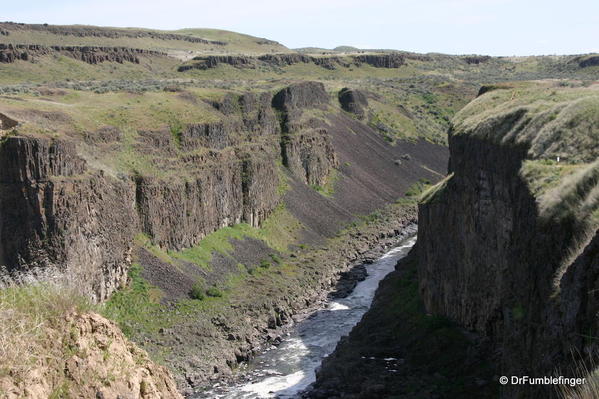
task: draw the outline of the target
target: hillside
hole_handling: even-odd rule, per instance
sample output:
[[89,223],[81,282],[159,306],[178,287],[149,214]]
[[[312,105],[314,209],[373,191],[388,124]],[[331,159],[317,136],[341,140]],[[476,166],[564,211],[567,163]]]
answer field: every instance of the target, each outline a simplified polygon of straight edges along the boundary
[[184,29],[172,31],[155,30],[138,28],[115,28],[80,25],[70,25],[66,26],[42,24],[24,24],[8,22],[0,23],[0,43],[13,44],[56,46],[120,47],[158,51],[176,58],[187,59],[200,54],[237,54],[258,55],[268,53],[284,53],[289,51],[286,47],[274,41],[223,30],[209,29]]

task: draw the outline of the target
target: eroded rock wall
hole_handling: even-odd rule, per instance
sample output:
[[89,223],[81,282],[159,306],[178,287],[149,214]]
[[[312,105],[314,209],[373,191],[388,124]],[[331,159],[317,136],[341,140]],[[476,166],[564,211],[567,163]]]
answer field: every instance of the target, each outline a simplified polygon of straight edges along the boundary
[[7,137],[0,147],[0,262],[11,270],[26,268],[32,266],[56,267],[73,272],[72,276],[97,300],[103,300],[126,279],[132,243],[131,238],[135,229],[134,188],[132,182],[119,180],[109,177],[98,171],[88,170],[85,161],[77,155],[74,144],[65,141],[40,138],[18,137]]
[[[552,219],[541,214],[537,199],[520,173],[523,161],[527,158],[529,147],[526,142],[507,144],[467,134],[450,133],[450,176],[443,187],[420,206],[418,240],[419,286],[427,311],[449,317],[467,328],[488,337],[499,353],[501,375],[536,376],[572,374],[576,360],[583,361],[597,349],[593,340],[585,340],[583,336],[595,336],[598,326],[595,314],[599,309],[595,292],[599,283],[599,255],[597,244],[599,236],[583,222],[570,217]],[[548,387],[520,385],[503,386],[503,397],[546,397],[554,392]],[[489,130],[499,132],[510,128],[518,121],[509,116],[495,120],[493,126],[485,125]]]
[[[39,338],[45,340],[44,355],[17,376],[5,373],[0,378],[0,390],[3,398],[12,399],[25,398],[40,399],[58,396],[113,399],[120,398],[137,398],[150,399],[154,398],[175,399],[182,399],[171,373],[164,367],[153,362],[146,352],[127,339],[115,324],[94,313],[70,314],[51,323],[43,323],[39,329]],[[19,341],[16,345],[26,345]]]
[[273,105],[281,114],[281,128],[282,132],[281,145],[281,152],[284,164],[296,177],[310,185],[325,185],[334,167],[338,166],[338,160],[332,144],[327,125],[320,120],[307,114],[306,108],[325,110],[330,101],[329,96],[326,92],[322,83],[312,82],[305,82],[292,85],[278,92],[273,99]]
[[113,62],[122,63],[127,62],[139,64],[140,60],[139,56],[166,56],[165,53],[149,50],[120,47],[80,46],[52,46],[48,47],[40,45],[0,44],[0,63],[11,63],[18,60],[31,61],[35,57],[51,54],[64,55],[93,65],[105,62]]

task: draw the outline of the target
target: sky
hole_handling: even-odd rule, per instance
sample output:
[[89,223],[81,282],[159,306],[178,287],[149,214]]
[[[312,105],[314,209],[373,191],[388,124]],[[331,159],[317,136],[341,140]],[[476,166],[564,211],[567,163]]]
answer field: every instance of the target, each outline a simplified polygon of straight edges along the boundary
[[599,52],[599,0],[338,0],[199,0],[45,0],[0,0],[1,10],[0,21],[59,24],[82,24],[124,27],[141,27],[172,30],[182,28],[214,28],[230,30],[275,40],[291,48],[314,46],[326,48],[348,45],[364,48],[384,48],[420,52],[437,52],[453,54],[527,55],[572,54]]

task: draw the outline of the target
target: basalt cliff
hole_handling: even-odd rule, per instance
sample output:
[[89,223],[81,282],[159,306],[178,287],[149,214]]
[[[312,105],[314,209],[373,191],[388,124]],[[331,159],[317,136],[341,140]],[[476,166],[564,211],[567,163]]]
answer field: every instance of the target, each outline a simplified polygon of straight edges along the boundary
[[[597,85],[586,88],[556,89],[551,83],[530,87],[503,88],[479,98],[461,112],[449,134],[450,152],[449,177],[420,207],[419,218],[420,224],[418,252],[420,291],[427,311],[446,316],[468,329],[487,337],[499,351],[499,370],[501,375],[520,376],[575,375],[576,361],[583,362],[596,357],[596,343],[588,337],[597,336],[597,294],[599,263],[597,224],[599,181],[597,132],[599,128]],[[545,397],[552,387],[508,385],[502,388],[502,397]],[[513,96],[512,104],[505,101]]]
[[[599,184],[598,163],[599,93],[597,84],[588,87],[548,82],[499,85],[489,89],[457,114],[449,131],[450,158],[447,178],[424,194],[419,205],[419,225],[417,245],[380,287],[373,307],[358,326],[323,365],[311,397],[366,397],[374,392],[381,397],[473,397],[532,398],[556,397],[573,393],[550,385],[512,384],[498,385],[499,376],[567,376],[585,376],[595,365],[598,303],[596,294],[599,274],[598,232]],[[359,371],[360,377],[350,377],[352,368]],[[420,342],[414,342],[410,334],[418,333]],[[407,298],[415,295],[417,303],[411,305]],[[371,356],[370,367],[362,364]],[[385,365],[383,358],[396,360]]]

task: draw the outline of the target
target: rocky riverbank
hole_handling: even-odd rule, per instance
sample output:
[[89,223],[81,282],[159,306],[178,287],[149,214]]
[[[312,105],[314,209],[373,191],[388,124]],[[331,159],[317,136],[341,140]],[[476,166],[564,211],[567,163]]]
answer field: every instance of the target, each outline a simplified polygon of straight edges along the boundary
[[362,273],[355,271],[359,265],[379,256],[391,247],[415,231],[416,211],[414,205],[394,205],[386,208],[374,217],[346,230],[320,247],[297,251],[283,258],[281,264],[257,275],[247,277],[241,289],[234,289],[227,297],[212,301],[204,308],[191,314],[181,322],[160,330],[158,334],[137,340],[148,350],[156,355],[167,352],[165,363],[173,370],[181,391],[187,394],[220,380],[234,378],[234,371],[240,362],[246,362],[266,347],[277,343],[293,324],[304,318],[320,306],[328,295],[345,295],[350,292]]

